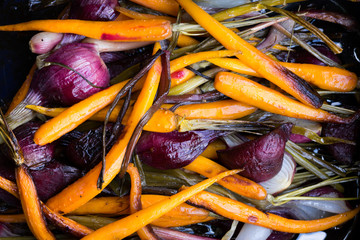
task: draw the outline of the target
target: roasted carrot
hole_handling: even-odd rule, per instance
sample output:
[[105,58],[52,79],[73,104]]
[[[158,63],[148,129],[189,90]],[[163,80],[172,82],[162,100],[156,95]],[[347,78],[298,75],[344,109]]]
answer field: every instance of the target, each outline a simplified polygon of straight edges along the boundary
[[40,203],[33,180],[24,164],[23,164],[16,168],[15,175],[22,207],[28,226],[31,231],[37,239],[55,239],[54,235],[51,232],[48,228],[41,210]]
[[147,208],[130,215],[124,218],[99,229],[85,237],[82,239],[121,239],[126,237],[135,232],[139,229],[154,221],[156,219],[168,212],[175,207],[188,200],[192,196],[203,190],[224,177],[234,174],[238,173],[240,170],[233,170],[231,171],[223,172],[216,176],[205,180],[187,189],[169,197],[164,200],[157,203]]
[[114,9],[116,10],[122,14],[130,18],[139,20],[158,19],[163,19],[167,20],[171,22],[176,22],[176,18],[172,17],[155,15],[150,14],[146,14],[134,11],[131,10],[126,8],[120,7],[119,6]]
[[218,159],[217,152],[215,151],[222,150],[226,149],[226,145],[223,141],[219,140],[215,140],[214,142],[210,143],[201,155],[202,156],[206,158],[213,159]]
[[[228,189],[240,195],[250,198],[261,200],[265,199],[267,194],[265,189],[260,185],[246,178],[239,175],[232,175],[222,179],[218,181],[218,185],[219,184]],[[229,170],[213,161],[202,156],[198,156],[193,162],[183,168],[195,172],[196,172],[206,177],[211,177],[215,176],[220,173]]]
[[20,88],[17,92],[12,100],[6,113],[5,116],[9,115],[12,110],[25,98],[27,94],[33,77],[34,73],[37,68],[36,64],[34,64],[30,70],[25,80]]
[[24,214],[13,214],[9,215],[0,215],[0,222],[11,223],[22,223],[26,222],[26,219]]
[[[144,130],[148,131],[163,132],[170,132],[176,130],[178,126],[178,122],[180,117],[176,115],[171,111],[166,109],[160,109],[156,111],[152,117],[144,127]],[[63,112],[68,108],[48,108],[40,106],[34,105],[27,105],[26,107],[37,112],[47,116],[54,117],[58,116],[58,115]],[[90,120],[97,121],[104,121],[109,108],[105,106],[105,108],[96,113],[88,119]],[[109,118],[109,122],[115,122],[118,114],[122,106],[116,106],[111,114]],[[129,109],[126,113],[123,119],[123,124],[125,124],[129,117],[132,109],[130,106]]]
[[[129,81],[125,81],[114,85],[89,97],[78,103],[70,107],[65,111],[55,118],[51,119],[41,126],[35,134],[34,139],[35,143],[39,145],[44,145],[48,143],[52,142],[60,137],[66,133],[71,131],[84,122],[95,113],[109,104],[113,101],[118,93],[125,85]],[[133,87],[136,89],[140,89],[141,85],[141,81]]]
[[[141,180],[140,175],[137,168],[133,165],[135,164],[130,163],[127,168],[127,172],[130,176],[131,183],[130,196],[130,213],[133,214],[142,209],[141,198],[142,187],[141,186]],[[137,233],[140,238],[140,239],[147,240],[154,240],[159,239],[153,231],[151,226],[149,224],[138,230]]]
[[115,41],[157,41],[166,39],[172,36],[170,21],[162,19],[138,20],[108,21],[91,21],[72,19],[58,20],[52,19],[50,20],[37,20],[16,24],[0,26],[0,31],[44,31],[60,33],[70,33],[77,34],[96,39]]
[[202,191],[194,197],[189,200],[193,204],[204,207],[218,214],[227,218],[268,228],[278,231],[294,233],[306,233],[326,230],[343,223],[353,218],[360,210],[360,206],[347,212],[329,217],[313,220],[297,220],[289,219],[270,213],[265,213],[251,206],[245,204],[241,202],[204,191]]
[[234,56],[234,55],[239,53],[239,51],[235,51],[236,49],[234,50],[228,50],[208,51],[200,52],[196,53],[192,53],[175,59],[170,62],[170,72],[173,73],[185,67],[194,63],[213,58],[225,57]]
[[149,8],[160,12],[175,16],[177,15],[179,8],[179,6],[176,1],[172,0],[130,0],[133,2],[138,4]]
[[254,112],[258,109],[245,103],[241,103],[237,101],[231,100],[222,100],[220,101],[211,102],[207,103],[204,103],[185,105],[178,107],[174,112],[178,115],[187,119],[224,119],[222,120],[231,119],[237,119],[245,116]]
[[189,36],[182,34],[180,34],[178,38],[177,44],[179,47],[183,47],[190,46],[196,44],[200,43],[199,42],[199,41]]
[[[46,205],[40,201],[40,205],[43,212],[47,219],[49,219],[55,225],[59,227],[66,232],[68,232],[77,237],[82,237],[92,232],[92,230],[70,219],[53,212]],[[11,181],[4,178],[0,176],[0,188],[10,193],[15,197],[20,198],[16,184]],[[26,222],[25,214],[17,214],[15,215],[0,215],[0,221],[7,222]]]
[[175,71],[172,73],[171,74],[171,87],[177,86],[178,85],[190,79],[195,76],[195,73],[185,68],[182,68],[182,69]]
[[[146,80],[135,104],[132,112],[123,131],[123,135],[120,136],[119,140],[115,143],[106,156],[106,164],[103,179],[102,189],[98,188],[97,182],[102,166],[101,162],[97,165],[81,178],[47,201],[47,206],[54,211],[60,213],[68,213],[76,209],[84,204],[100,193],[113,179],[119,171],[125,154],[128,143],[138,123],[142,117],[151,106],[155,97],[159,83],[162,70],[161,60],[157,59],[147,74]],[[160,44],[156,43],[154,48],[155,52],[160,48]]]
[[[204,209],[195,207],[187,204],[183,203],[173,209],[151,223],[153,225],[161,227],[176,227],[203,222],[205,222],[216,219],[212,216],[211,216],[210,212]],[[130,214],[129,205],[129,196],[125,196],[123,197],[103,197],[95,198],[91,200],[87,203],[70,213],[72,215],[102,215],[111,216],[126,215]],[[167,198],[167,196],[159,195],[151,195],[145,194],[141,196],[141,202],[144,209],[154,204]]]
[[[335,67],[323,66],[311,64],[306,64],[279,62],[280,64],[296,74],[301,77],[308,82],[322,89],[333,91],[337,91],[344,92],[353,90],[356,86],[358,80],[356,74],[346,70]],[[259,77],[262,76],[256,72],[252,69],[247,66],[237,59],[227,58],[217,58],[215,59],[209,59],[208,61],[220,67],[236,72],[243,74]]]
[[321,98],[318,94],[309,84],[299,77],[279,64],[275,61],[241,38],[231,30],[227,28],[211,16],[190,0],[176,0],[192,17],[198,23],[226,48],[239,51],[241,52],[235,56],[238,58],[244,63],[264,77],[305,104],[319,108],[322,104]]
[[214,85],[217,90],[230,97],[233,99],[252,105],[269,112],[295,118],[307,119],[310,120],[324,122],[346,123],[352,121],[352,118],[343,118],[320,109],[313,108],[290,98],[274,90],[236,74],[226,72],[222,72],[217,74]]

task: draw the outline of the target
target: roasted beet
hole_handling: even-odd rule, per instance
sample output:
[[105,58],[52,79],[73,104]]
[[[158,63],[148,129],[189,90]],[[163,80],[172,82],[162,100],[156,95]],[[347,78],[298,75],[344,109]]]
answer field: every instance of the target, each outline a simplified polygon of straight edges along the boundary
[[33,141],[34,135],[37,130],[42,124],[39,122],[28,122],[18,127],[13,131],[18,141],[24,155],[25,163],[28,167],[31,167],[51,161],[54,157],[55,151],[55,143],[51,143],[43,146],[38,145]]
[[244,169],[238,174],[258,182],[265,181],[275,176],[280,171],[282,164],[285,146],[286,142],[289,138],[291,133],[292,123],[286,123],[271,132],[261,137],[254,140],[243,143],[240,145],[223,150],[218,151],[219,160],[227,167],[231,169]]
[[[100,161],[102,154],[100,154],[102,151],[102,134],[103,128],[102,126],[94,130],[90,130],[86,133],[83,133],[81,137],[73,139],[66,148],[65,152],[68,159],[69,164],[73,165],[82,169],[89,169],[93,166]],[[112,124],[109,124],[106,131],[107,135],[107,140],[110,136],[112,128]],[[107,148],[109,151],[110,145]]]
[[203,130],[195,131],[181,132],[175,131],[167,133],[143,132],[138,142],[135,150],[141,160],[145,163],[153,167],[160,169],[171,169],[180,168],[189,164],[197,157],[201,154],[211,141],[215,140],[218,137],[227,134],[225,131]]
[[[328,137],[330,136],[359,142],[360,134],[360,118],[352,123],[348,124],[327,123],[323,125],[323,136]],[[358,147],[356,145],[352,145],[343,143],[338,143],[327,146],[332,156],[338,161],[345,164],[352,164],[359,155]]]

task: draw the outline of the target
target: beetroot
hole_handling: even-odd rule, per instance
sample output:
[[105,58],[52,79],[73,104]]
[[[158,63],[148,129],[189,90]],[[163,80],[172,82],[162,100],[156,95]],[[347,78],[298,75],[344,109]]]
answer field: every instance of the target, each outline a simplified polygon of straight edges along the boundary
[[227,167],[231,169],[244,169],[239,174],[252,180],[258,182],[265,181],[275,176],[281,169],[286,141],[289,139],[291,133],[292,123],[286,123],[269,133],[261,137],[254,140],[243,143],[240,145],[223,150],[217,151],[220,161]]
[[143,132],[137,144],[135,151],[143,162],[155,168],[162,169],[171,169],[180,168],[189,164],[205,150],[209,143],[218,137],[227,134],[227,132],[210,130],[196,130],[198,131],[179,132],[175,131],[167,133]]

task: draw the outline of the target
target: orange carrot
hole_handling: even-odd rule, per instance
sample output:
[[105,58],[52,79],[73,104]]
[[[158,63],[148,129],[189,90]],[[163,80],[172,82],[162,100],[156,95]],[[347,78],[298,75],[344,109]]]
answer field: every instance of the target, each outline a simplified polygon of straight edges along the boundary
[[[147,131],[164,132],[170,132],[176,130],[178,126],[178,122],[180,117],[176,115],[171,111],[166,109],[160,109],[155,112],[150,120],[146,124],[143,129]],[[55,117],[63,112],[68,108],[48,108],[40,106],[34,105],[27,105],[26,107],[37,112],[50,117]],[[109,108],[105,106],[105,108],[96,113],[88,119],[90,120],[97,121],[104,121]],[[111,114],[109,118],[109,122],[115,122],[118,115],[122,106],[116,106]],[[132,107],[129,107],[129,109],[126,113],[123,119],[123,124],[125,124],[129,117],[131,113]]]
[[[102,166],[101,162],[97,165],[81,178],[47,201],[47,206],[54,211],[60,213],[68,213],[76,209],[84,204],[100,193],[113,179],[119,171],[125,154],[128,143],[138,123],[142,117],[151,106],[155,97],[160,79],[160,76],[162,71],[161,60],[157,59],[149,71],[145,83],[135,104],[132,112],[123,131],[123,135],[121,135],[119,140],[115,143],[106,156],[106,162],[105,171],[103,179],[102,189],[98,189],[97,182]],[[156,42],[154,49],[155,52],[160,48],[160,44]]]
[[195,53],[188,54],[170,61],[170,72],[173,73],[185,67],[194,63],[213,58],[226,57],[233,56],[238,53],[240,53],[238,51],[230,50],[220,50],[216,51],[207,51]]
[[230,97],[236,100],[250,104],[266,111],[290,117],[306,119],[315,121],[343,123],[350,122],[352,118],[343,118],[320,109],[313,108],[296,101],[274,90],[236,74],[226,72],[222,72],[217,74],[214,85],[217,90]]
[[[70,233],[75,236],[82,237],[92,232],[92,230],[70,219],[55,213],[48,208],[45,204],[40,201],[40,205],[43,212],[50,221],[63,230]],[[20,198],[16,184],[0,176],[0,188],[10,193],[17,198]],[[15,215],[0,215],[0,222],[26,222],[26,218],[24,214],[19,214]]]
[[241,61],[257,72],[262,76],[275,84],[305,104],[318,108],[323,104],[317,92],[313,90],[309,84],[288,70],[241,38],[231,30],[227,28],[211,16],[190,0],[176,0],[193,18],[197,22],[213,36],[217,40],[228,49],[240,51],[241,53],[236,55]]
[[205,180],[187,189],[169,197],[164,200],[157,203],[147,208],[130,215],[129,216],[110,224],[103,227],[83,238],[84,240],[95,239],[120,239],[124,238],[137,231],[137,230],[150,223],[175,207],[188,200],[189,198],[203,190],[222,178],[239,172],[239,170],[234,170],[230,171],[224,172],[216,176]]
[[133,2],[138,4],[149,8],[160,12],[175,16],[177,15],[179,9],[179,5],[173,0],[130,0]]
[[20,88],[15,95],[5,115],[5,116],[9,115],[12,110],[25,98],[27,94],[33,77],[34,73],[37,68],[36,64],[34,64],[30,70],[24,82]]
[[241,202],[224,197],[211,193],[203,191],[198,194],[189,200],[193,204],[204,207],[220,215],[231,219],[264,227],[283,232],[298,233],[306,233],[326,230],[341,224],[353,218],[360,210],[360,206],[347,212],[329,217],[313,220],[297,220],[289,219],[270,213],[265,213],[251,206],[245,204]]
[[176,22],[176,19],[172,17],[155,15],[151,14],[146,14],[130,10],[130,9],[125,8],[117,6],[115,9],[116,10],[122,14],[130,18],[139,20],[158,19],[164,19],[169,21],[173,23],[174,22]]
[[[246,197],[255,199],[262,200],[266,198],[266,190],[260,185],[246,178],[239,175],[231,175],[217,182],[224,187],[238,194]],[[206,177],[211,177],[215,176],[220,173],[229,170],[213,161],[202,156],[198,156],[193,162],[183,168],[195,172],[196,172]]]
[[11,223],[22,223],[26,222],[26,219],[24,214],[13,214],[9,215],[0,215],[0,222]]
[[171,37],[171,26],[169,21],[161,19],[139,20],[108,21],[92,21],[72,19],[58,20],[53,19],[49,20],[35,20],[28,22],[10,25],[0,26],[0,31],[44,31],[60,33],[73,33],[96,39],[115,41],[154,41],[163,40]]
[[226,149],[226,145],[223,141],[219,140],[215,140],[214,142],[210,143],[201,155],[202,156],[211,159],[218,159],[217,152],[215,151],[222,150]]
[[[344,92],[353,90],[356,86],[358,80],[356,74],[341,68],[325,66],[310,64],[292,63],[280,62],[280,64],[296,74],[301,77],[308,82],[322,89],[333,91],[339,91]],[[224,58],[217,58],[215,59],[209,59],[208,61],[220,67],[243,74],[251,75],[252,76],[260,77],[262,76],[244,64],[238,59]]]
[[[209,221],[215,219],[215,217],[211,216],[210,212],[204,209],[195,207],[187,204],[183,203],[173,209],[151,223],[153,225],[161,227],[176,227],[203,222]],[[103,197],[95,198],[91,200],[87,203],[70,213],[72,215],[102,215],[111,216],[126,215],[130,214],[129,205],[129,196],[125,196],[123,197]],[[151,195],[145,194],[141,196],[141,202],[144,209],[154,204],[167,198],[167,196],[159,195]]]
[[[131,163],[130,163],[127,168],[127,172],[130,176],[131,181],[130,198],[130,213],[133,214],[142,209],[141,198],[141,194],[142,190],[141,185],[141,180],[140,175],[136,167]],[[140,238],[141,239],[154,240],[158,239],[158,238],[153,231],[150,225],[146,225],[138,230],[137,233]]]
[[220,101],[211,102],[207,103],[204,103],[185,105],[179,107],[175,110],[175,114],[176,114],[187,119],[221,119],[225,120],[230,119],[237,119],[245,116],[254,112],[258,109],[245,103],[241,103],[237,101],[231,100],[222,100]]
[[40,205],[40,201],[39,201],[34,183],[25,165],[23,164],[16,168],[15,175],[22,207],[28,225],[31,231],[37,239],[55,239],[54,235],[50,231],[47,227],[46,223],[43,216]]
[[199,43],[199,41],[189,36],[182,34],[180,34],[178,38],[177,45],[180,47],[184,47],[197,44]]
[[190,70],[189,70],[185,68],[181,68],[180,70],[175,71],[171,73],[171,87],[177,86],[178,85],[186,81],[195,76],[195,73]]

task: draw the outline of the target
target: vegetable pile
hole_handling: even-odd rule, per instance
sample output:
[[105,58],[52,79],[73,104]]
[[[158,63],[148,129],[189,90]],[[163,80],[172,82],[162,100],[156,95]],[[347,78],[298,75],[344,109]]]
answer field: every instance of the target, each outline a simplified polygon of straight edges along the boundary
[[[238,1],[146,0],[116,1],[112,0],[72,0],[57,19],[37,20],[0,27],[0,31],[39,31],[30,39],[30,48],[37,58],[26,79],[0,119],[0,166],[1,237],[21,237],[33,236],[37,239],[221,239],[293,239],[302,234],[340,229],[350,232],[346,227],[360,211],[358,190],[360,167],[358,146],[360,138],[359,69],[355,47],[341,42],[325,25],[330,24],[340,33],[359,36],[359,24],[345,12],[335,12],[322,8],[321,1],[285,0]],[[346,49],[354,48],[350,55]]]

